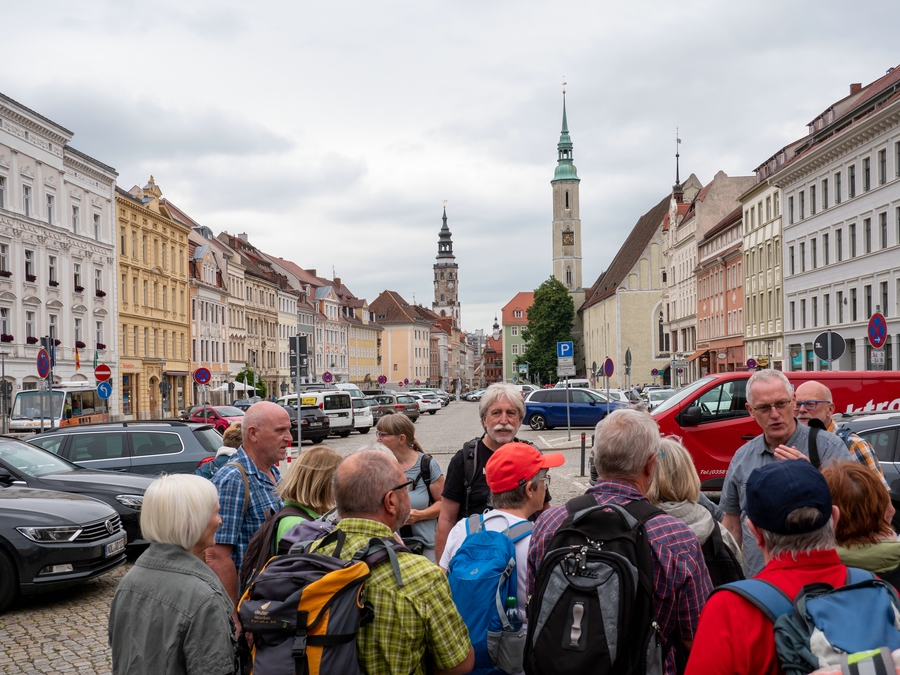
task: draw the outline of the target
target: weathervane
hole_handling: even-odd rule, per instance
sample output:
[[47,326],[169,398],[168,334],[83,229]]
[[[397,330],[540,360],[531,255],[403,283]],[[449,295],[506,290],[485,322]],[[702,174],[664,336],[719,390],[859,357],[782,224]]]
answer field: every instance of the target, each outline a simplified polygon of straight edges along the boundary
[[443,206],[445,210],[448,200],[446,199],[443,200]]
[[565,96],[566,93],[566,91],[567,81],[565,80],[565,76],[563,76],[563,80],[564,80],[562,84],[563,87],[562,92]]

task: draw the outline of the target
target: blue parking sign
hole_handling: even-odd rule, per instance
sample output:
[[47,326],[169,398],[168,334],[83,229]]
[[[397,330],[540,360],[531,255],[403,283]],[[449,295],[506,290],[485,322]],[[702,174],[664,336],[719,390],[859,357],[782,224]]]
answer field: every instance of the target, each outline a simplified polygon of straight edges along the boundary
[[562,342],[557,342],[557,354],[558,358],[567,358],[574,357],[574,343],[571,341],[566,341]]

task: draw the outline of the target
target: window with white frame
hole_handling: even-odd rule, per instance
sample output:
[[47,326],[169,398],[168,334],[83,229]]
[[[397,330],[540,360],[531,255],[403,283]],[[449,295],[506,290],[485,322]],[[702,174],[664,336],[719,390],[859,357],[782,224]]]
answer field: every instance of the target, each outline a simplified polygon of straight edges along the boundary
[[25,316],[25,322],[26,338],[31,337],[35,337],[36,332],[35,317],[35,312],[31,311],[26,311]]
[[80,263],[73,263],[74,279],[74,285],[77,287],[81,287],[83,286],[82,282],[81,265]]
[[51,254],[48,258],[48,272],[49,280],[53,285],[53,282],[57,282],[57,257]]
[[94,274],[95,292],[102,292],[102,270],[98,268],[94,268]]
[[34,251],[25,249],[25,273],[27,278],[30,277],[33,279],[35,276]]
[[96,333],[95,336],[95,340],[97,344],[104,344],[104,325],[102,320],[96,321],[95,329]]
[[83,320],[80,318],[74,318],[74,325],[75,341],[79,342],[83,341]]
[[518,326],[512,326],[511,329],[511,336],[518,336]]
[[55,340],[58,339],[58,316],[54,314],[48,314],[48,334],[51,340]]
[[518,355],[519,351],[519,346],[518,344],[515,344],[511,345],[511,351],[513,355]]
[[6,183],[6,177],[0,175],[0,208],[5,208]]
[[0,243],[0,271],[9,271],[9,248],[8,244]]
[[5,335],[10,333],[10,318],[9,320],[10,313],[9,308],[4,307],[0,307],[0,333]]
[[78,233],[80,228],[80,205],[72,205],[71,210],[71,225],[73,233]]
[[94,236],[95,240],[101,240],[101,217],[99,213],[93,214]]
[[52,194],[46,194],[46,215],[48,224],[52,225],[54,221],[55,209],[55,196]]
[[514,310],[514,317],[517,318],[522,318],[523,314],[522,310]]
[[22,208],[25,216],[30,217],[32,210],[32,187],[26,184],[22,186]]

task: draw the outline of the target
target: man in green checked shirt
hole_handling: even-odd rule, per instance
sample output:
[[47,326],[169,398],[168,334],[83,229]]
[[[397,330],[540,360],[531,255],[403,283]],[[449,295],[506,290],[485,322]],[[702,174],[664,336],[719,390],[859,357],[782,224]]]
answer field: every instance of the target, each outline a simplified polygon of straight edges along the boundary
[[[372,603],[375,613],[374,621],[360,629],[357,638],[358,653],[363,670],[369,675],[424,675],[426,658],[432,662],[434,675],[462,675],[470,672],[474,665],[474,655],[465,624],[456,610],[446,578],[441,570],[423,556],[409,553],[398,553],[402,585],[397,585],[390,562],[375,566],[365,586],[365,597]],[[408,490],[411,484],[392,455],[378,451],[360,451],[343,460],[335,474],[335,499],[341,520],[336,527],[347,535],[339,557],[348,560],[373,537],[390,537],[406,523],[410,509]],[[331,553],[334,544],[322,548],[322,553]]]

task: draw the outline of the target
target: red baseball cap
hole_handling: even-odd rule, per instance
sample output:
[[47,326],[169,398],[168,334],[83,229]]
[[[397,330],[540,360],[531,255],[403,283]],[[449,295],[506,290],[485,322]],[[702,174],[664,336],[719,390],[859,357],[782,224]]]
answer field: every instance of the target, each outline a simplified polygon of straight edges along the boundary
[[528,444],[519,442],[513,442],[504,445],[494,452],[486,464],[485,471],[487,483],[492,493],[500,493],[510,491],[524,484],[536,475],[540,469],[557,467],[562,465],[565,461],[564,455],[560,453],[541,454],[536,448]]

